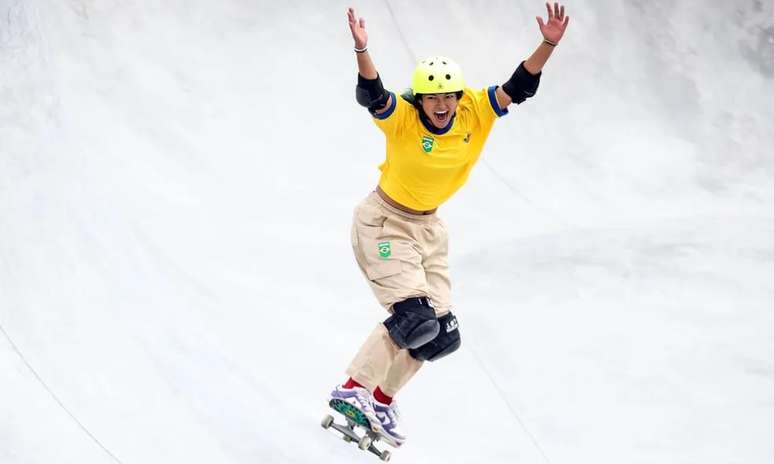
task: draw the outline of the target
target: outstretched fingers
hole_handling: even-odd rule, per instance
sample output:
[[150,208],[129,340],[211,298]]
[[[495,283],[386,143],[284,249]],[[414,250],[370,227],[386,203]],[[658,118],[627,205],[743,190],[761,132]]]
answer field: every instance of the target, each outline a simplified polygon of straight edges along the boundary
[[557,2],[554,2],[553,6],[548,2],[545,3],[548,15],[548,19],[544,22],[542,18],[538,17],[537,16],[538,24],[542,27],[553,22],[553,20],[557,20],[565,29],[569,22],[569,17],[565,15],[565,6],[561,5]]
[[358,18],[354,9],[350,7],[347,12],[348,20],[349,25],[352,32],[355,33],[359,30],[365,30],[365,18]]
[[348,22],[351,28],[355,23],[356,22],[354,10],[352,8],[348,8],[347,13]]
[[365,19],[361,17],[359,19],[353,7],[347,9],[348,24],[354,41],[356,49],[362,49],[366,47],[368,39],[365,27]]

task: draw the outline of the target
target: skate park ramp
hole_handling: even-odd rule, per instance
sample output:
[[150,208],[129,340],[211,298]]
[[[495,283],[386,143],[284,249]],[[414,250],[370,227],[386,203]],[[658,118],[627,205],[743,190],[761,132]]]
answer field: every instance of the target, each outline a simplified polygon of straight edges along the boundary
[[[356,267],[348,238],[353,207],[375,187],[384,139],[354,99],[356,69],[343,2],[72,0],[0,0],[0,464],[361,463],[375,460],[320,428],[327,392],[345,378],[344,369],[373,326],[385,317]],[[733,463],[774,463],[774,119],[774,6],[761,0],[707,1],[569,1],[570,29],[546,66],[538,94],[497,123],[468,184],[438,212],[448,224],[455,313],[459,316],[464,347],[453,356],[425,367],[398,397],[408,442],[392,459],[400,463]],[[367,22],[369,47],[387,88],[405,89],[416,57],[442,53],[459,61],[472,88],[502,83],[541,40],[534,16],[546,14],[541,1],[387,1],[354,3]]]

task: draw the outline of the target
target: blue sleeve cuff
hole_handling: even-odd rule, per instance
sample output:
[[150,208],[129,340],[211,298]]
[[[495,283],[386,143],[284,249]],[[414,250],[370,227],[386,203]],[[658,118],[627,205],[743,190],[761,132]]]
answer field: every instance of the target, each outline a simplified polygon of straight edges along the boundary
[[387,119],[391,115],[392,115],[396,108],[397,104],[397,100],[396,95],[392,92],[388,92],[391,98],[391,103],[387,111],[379,114],[375,113],[372,113],[372,116],[377,119],[382,120]]
[[497,86],[490,86],[487,91],[490,103],[492,108],[499,118],[500,117],[505,115],[509,113],[507,108],[500,108],[496,98],[496,92]]

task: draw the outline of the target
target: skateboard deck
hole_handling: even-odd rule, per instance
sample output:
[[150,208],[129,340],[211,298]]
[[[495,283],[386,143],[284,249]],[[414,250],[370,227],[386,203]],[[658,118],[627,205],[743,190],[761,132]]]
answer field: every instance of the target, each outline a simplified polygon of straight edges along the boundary
[[389,461],[391,457],[391,452],[387,450],[380,450],[375,445],[380,441],[396,449],[399,445],[395,443],[393,439],[381,432],[381,426],[373,426],[368,419],[359,409],[344,401],[336,399],[330,399],[329,406],[345,419],[345,423],[337,423],[332,415],[329,414],[324,417],[321,424],[324,429],[333,429],[340,433],[344,441],[354,443],[363,451],[368,451],[375,455],[385,462]]

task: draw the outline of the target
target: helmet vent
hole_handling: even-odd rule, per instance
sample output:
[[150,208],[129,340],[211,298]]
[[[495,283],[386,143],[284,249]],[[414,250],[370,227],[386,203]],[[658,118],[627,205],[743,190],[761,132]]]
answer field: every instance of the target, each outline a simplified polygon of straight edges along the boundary
[[411,89],[414,95],[423,94],[438,94],[462,92],[466,88],[463,77],[463,72],[458,64],[452,59],[445,56],[437,55],[431,55],[418,62],[414,69],[411,78]]

